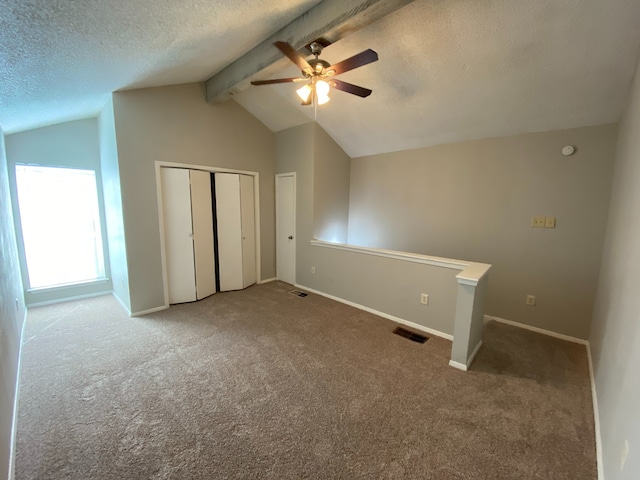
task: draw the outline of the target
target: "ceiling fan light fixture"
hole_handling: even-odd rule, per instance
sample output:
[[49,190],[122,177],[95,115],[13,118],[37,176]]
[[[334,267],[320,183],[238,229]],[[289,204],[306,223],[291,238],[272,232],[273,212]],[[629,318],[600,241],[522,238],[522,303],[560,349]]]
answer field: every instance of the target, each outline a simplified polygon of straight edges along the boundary
[[318,80],[315,85],[318,105],[322,105],[326,103],[330,100],[328,94],[330,90],[330,85],[326,81],[322,80]]
[[312,92],[312,88],[308,85],[310,84],[305,84],[300,88],[296,90],[297,94],[301,98],[303,102],[308,102],[310,96]]
[[322,95],[318,94],[317,97],[317,101],[318,105],[323,105],[330,101],[330,97],[327,95]]

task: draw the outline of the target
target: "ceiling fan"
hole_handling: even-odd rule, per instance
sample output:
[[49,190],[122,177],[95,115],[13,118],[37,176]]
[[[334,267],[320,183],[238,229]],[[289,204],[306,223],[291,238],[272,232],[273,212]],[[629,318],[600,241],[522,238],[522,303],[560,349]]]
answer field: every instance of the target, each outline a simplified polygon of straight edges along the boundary
[[379,60],[375,50],[368,49],[340,62],[332,65],[318,57],[323,49],[329,43],[323,40],[317,40],[306,46],[316,58],[307,60],[289,44],[285,42],[275,42],[274,45],[295,64],[301,69],[302,77],[284,78],[268,80],[252,81],[251,85],[263,85],[296,82],[305,82],[303,86],[296,91],[302,100],[302,105],[322,105],[329,101],[329,92],[331,87],[360,97],[366,97],[371,94],[372,90],[336,79],[335,76]]

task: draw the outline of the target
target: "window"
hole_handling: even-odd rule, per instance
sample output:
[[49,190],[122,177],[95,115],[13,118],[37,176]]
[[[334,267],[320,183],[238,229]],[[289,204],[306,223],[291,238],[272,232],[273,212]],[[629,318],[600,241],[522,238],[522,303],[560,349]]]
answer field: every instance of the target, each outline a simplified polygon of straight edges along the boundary
[[104,278],[105,274],[103,250],[95,172],[90,170],[22,165],[16,165],[16,180],[23,240],[30,288],[43,288],[91,281]]

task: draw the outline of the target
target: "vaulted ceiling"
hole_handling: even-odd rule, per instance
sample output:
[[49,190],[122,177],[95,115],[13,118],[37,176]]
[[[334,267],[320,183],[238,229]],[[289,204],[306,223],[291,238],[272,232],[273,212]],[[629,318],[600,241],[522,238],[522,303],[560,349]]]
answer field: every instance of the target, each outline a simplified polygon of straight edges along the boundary
[[[539,2],[515,2],[511,0],[416,0],[353,32],[336,36],[340,39],[325,49],[321,57],[334,63],[370,47],[378,52],[380,61],[344,74],[340,79],[373,89],[373,95],[364,99],[336,91],[331,92],[331,101],[317,110],[316,120],[352,157],[457,141],[614,122],[620,119],[640,51],[640,3],[636,0],[559,0]],[[171,0],[85,0],[78,2],[58,0],[0,0],[0,126],[8,133],[98,113],[113,90],[205,81],[317,5],[318,0],[186,0],[179,2]],[[245,88],[244,84],[233,98],[274,132],[314,120],[313,108],[299,106],[293,83]],[[252,75],[249,79],[299,76],[297,68],[285,60]]]

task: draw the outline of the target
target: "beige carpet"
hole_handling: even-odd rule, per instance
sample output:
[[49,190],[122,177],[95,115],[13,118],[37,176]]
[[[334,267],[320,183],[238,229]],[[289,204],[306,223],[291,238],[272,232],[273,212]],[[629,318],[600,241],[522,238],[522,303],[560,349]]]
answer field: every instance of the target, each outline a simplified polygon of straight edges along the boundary
[[596,479],[593,416],[585,347],[492,322],[485,328],[485,343],[469,373],[448,367],[450,342],[434,337],[422,345],[392,334],[395,323],[312,294],[304,298],[289,294],[290,286],[276,282],[241,291],[218,294],[196,303],[180,305],[142,318],[128,318],[112,297],[106,296],[29,310],[23,355],[17,443],[16,479],[581,479]]

